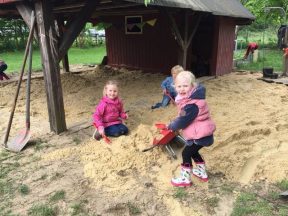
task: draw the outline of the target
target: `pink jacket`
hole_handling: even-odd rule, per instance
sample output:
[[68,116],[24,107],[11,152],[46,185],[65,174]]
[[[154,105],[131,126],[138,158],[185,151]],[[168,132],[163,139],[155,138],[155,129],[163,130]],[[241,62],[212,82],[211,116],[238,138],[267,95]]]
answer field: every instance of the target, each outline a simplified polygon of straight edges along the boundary
[[190,99],[186,99],[178,101],[177,105],[179,114],[183,107],[188,104],[195,104],[199,107],[199,112],[197,116],[192,122],[192,123],[182,130],[182,134],[185,139],[187,140],[196,139],[200,139],[204,137],[212,135],[213,133],[216,129],[215,123],[211,119],[207,103],[205,99],[192,99],[188,98]]
[[122,101],[117,97],[116,99],[112,100],[105,96],[101,99],[99,103],[96,107],[96,109],[93,115],[93,123],[95,123],[97,127],[97,128],[102,126],[104,128],[109,126],[122,123],[122,119],[127,119],[127,116],[124,110]]

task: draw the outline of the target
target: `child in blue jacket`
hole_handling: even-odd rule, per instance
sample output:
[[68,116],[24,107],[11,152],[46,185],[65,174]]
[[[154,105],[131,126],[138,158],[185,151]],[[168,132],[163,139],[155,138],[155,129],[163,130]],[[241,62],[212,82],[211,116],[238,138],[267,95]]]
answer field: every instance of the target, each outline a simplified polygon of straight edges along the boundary
[[174,81],[177,75],[178,74],[182,71],[184,70],[182,66],[178,65],[175,65],[171,70],[171,76],[167,77],[161,84],[161,87],[163,91],[163,97],[162,102],[157,103],[151,107],[151,109],[155,109],[161,107],[166,107],[169,103],[172,98],[174,100],[177,94],[177,93],[174,87]]

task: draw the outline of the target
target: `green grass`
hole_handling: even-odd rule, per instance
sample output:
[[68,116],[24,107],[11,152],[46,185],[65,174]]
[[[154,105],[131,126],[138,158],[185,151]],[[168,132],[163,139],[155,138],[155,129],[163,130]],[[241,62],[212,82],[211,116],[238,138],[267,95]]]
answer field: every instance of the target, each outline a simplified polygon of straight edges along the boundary
[[208,198],[206,201],[206,203],[210,208],[213,207],[211,208],[216,208],[217,207],[220,200],[220,198],[216,197],[210,197],[212,198]]
[[32,206],[28,211],[28,216],[56,216],[57,214],[57,210],[51,206],[47,204],[39,204]]
[[87,213],[85,209],[85,205],[88,204],[88,200],[84,199],[86,200],[80,200],[80,202],[75,203],[71,206],[72,212],[71,211],[71,216],[77,216],[75,215],[79,216],[77,215],[86,216],[87,214]]
[[51,196],[49,200],[52,202],[56,202],[60,200],[64,200],[65,198],[66,192],[63,190],[59,190],[61,191],[57,191],[52,195],[54,196]]
[[[261,71],[265,67],[272,67],[274,68],[274,72],[279,72],[280,74],[283,70],[283,53],[281,50],[277,49],[261,50],[261,48],[260,47],[258,62],[255,63],[246,61],[238,64],[237,67],[239,69],[255,71]],[[244,55],[246,50],[244,49],[242,50],[238,50],[234,52],[234,59],[242,59]]]
[[73,143],[74,141],[76,145],[80,144],[81,143],[81,139],[77,137],[74,137],[73,139]]
[[139,207],[134,204],[130,202],[127,203],[127,204],[129,211],[130,215],[134,215],[141,214],[141,211]]
[[0,197],[4,197],[5,195],[9,195],[8,196],[13,194],[13,186],[12,182],[10,182],[6,180],[0,180]]
[[21,195],[28,195],[30,192],[30,190],[28,186],[24,184],[20,185],[20,186],[18,190]]
[[288,180],[283,180],[279,182],[276,183],[278,184],[276,184],[279,188],[280,189],[284,191],[288,190]]
[[174,198],[182,199],[186,197],[187,197],[188,194],[186,190],[184,189],[186,188],[178,187],[174,189],[176,190],[175,191],[173,195]]
[[[68,52],[69,64],[100,64],[103,58],[106,54],[106,49],[105,45],[101,45],[101,46],[79,49],[81,48],[70,48]],[[18,72],[21,70],[23,59],[24,53],[24,49],[23,51],[19,51],[11,52],[0,53],[0,59],[2,59],[7,63],[8,67],[6,71],[8,73],[14,72]],[[33,53],[33,64],[32,62],[33,67],[33,71],[37,71],[42,70],[41,59],[39,50],[34,50]],[[27,62],[26,64],[26,70],[27,68]],[[62,65],[60,62],[60,66],[62,67]]]
[[20,164],[17,162],[13,163],[8,163],[10,164],[0,163],[0,179],[2,179],[6,178],[9,173],[14,170],[18,168],[19,166],[20,168]]
[[255,194],[249,193],[241,193],[237,198],[234,204],[234,208],[232,213],[231,216],[237,216],[256,215],[267,216],[274,215],[273,209],[272,205],[267,202],[266,200],[260,199],[255,196]]

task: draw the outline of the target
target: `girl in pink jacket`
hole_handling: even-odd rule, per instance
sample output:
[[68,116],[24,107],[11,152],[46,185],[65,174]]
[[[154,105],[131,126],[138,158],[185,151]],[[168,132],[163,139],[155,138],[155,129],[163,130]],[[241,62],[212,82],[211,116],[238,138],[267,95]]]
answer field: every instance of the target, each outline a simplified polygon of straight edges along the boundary
[[[195,77],[190,71],[183,71],[178,74],[175,81],[175,87],[178,94],[177,95],[175,100],[178,110],[178,117],[168,125],[168,129],[175,131],[181,130],[181,134],[185,140],[185,147],[182,152],[182,158],[183,162],[181,165],[181,172],[180,177],[171,179],[172,186],[183,187],[192,185],[191,178],[191,173],[203,181],[208,181],[208,177],[206,172],[205,163],[199,152],[202,147],[212,145],[214,141],[213,134],[216,128],[214,123],[211,119],[208,107],[205,98],[205,88],[200,84],[196,84]],[[192,159],[196,166],[193,170],[192,168]]]
[[6,80],[10,79],[4,72],[7,68],[7,64],[2,60],[0,58],[0,80],[4,80],[5,77]]
[[117,137],[122,135],[126,135],[128,132],[128,128],[123,124],[122,120],[128,118],[128,115],[124,111],[123,104],[118,95],[119,93],[117,81],[111,80],[105,84],[103,91],[103,96],[99,103],[96,107],[96,109],[93,115],[93,123],[97,128],[94,133],[93,136],[94,139],[98,140],[105,135],[110,136]]

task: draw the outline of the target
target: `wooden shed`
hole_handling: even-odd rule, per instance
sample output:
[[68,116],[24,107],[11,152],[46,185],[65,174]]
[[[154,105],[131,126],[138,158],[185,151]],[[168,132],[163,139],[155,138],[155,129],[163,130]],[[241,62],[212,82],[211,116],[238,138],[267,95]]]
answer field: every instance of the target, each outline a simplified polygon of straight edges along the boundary
[[36,23],[36,31],[33,38],[39,40],[47,98],[50,127],[53,132],[60,133],[66,130],[65,116],[59,62],[63,60],[65,68],[68,68],[68,50],[87,22],[98,23],[106,23],[107,65],[141,69],[148,72],[158,72],[169,73],[171,67],[177,63],[188,69],[192,69],[197,76],[210,75],[223,75],[231,72],[235,33],[235,26],[249,24],[254,20],[254,16],[240,4],[239,0],[151,0],[147,7],[143,0],[34,0],[0,0],[0,17],[22,18],[31,29],[31,12],[35,11]]
[[[197,77],[208,75],[223,75],[231,72],[233,63],[233,54],[235,38],[235,26],[249,24],[255,17],[236,0],[185,1],[181,0],[165,1],[162,0],[153,1],[147,7],[143,6],[135,6],[119,10],[119,9],[110,10],[105,13],[96,13],[91,17],[95,24],[102,22],[106,24],[107,65],[140,69],[144,71],[170,73],[170,68],[177,64],[181,64],[185,68],[194,72]],[[132,2],[140,3],[140,0],[128,0]]]

